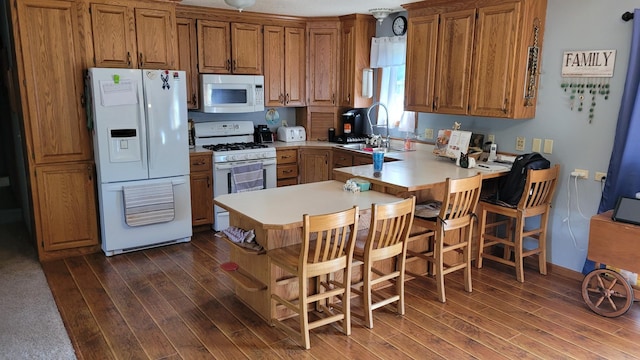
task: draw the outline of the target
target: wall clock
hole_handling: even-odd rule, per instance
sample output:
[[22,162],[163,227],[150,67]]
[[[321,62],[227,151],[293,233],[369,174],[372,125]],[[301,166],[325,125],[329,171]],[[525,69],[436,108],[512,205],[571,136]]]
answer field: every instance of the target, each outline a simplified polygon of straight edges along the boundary
[[403,35],[406,33],[407,27],[407,21],[406,17],[402,16],[397,16],[393,21],[392,27],[394,35],[399,36]]

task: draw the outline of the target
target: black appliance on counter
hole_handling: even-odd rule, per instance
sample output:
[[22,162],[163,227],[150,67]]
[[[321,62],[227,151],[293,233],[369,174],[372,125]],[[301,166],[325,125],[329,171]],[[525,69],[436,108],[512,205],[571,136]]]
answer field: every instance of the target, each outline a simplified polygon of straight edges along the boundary
[[342,114],[341,119],[341,134],[334,137],[334,142],[339,143],[362,143],[366,141],[367,137],[365,130],[365,124],[367,123],[366,116],[366,108],[355,108],[349,110]]
[[254,136],[254,141],[261,144],[264,143],[273,143],[274,139],[273,134],[267,125],[257,125],[257,127],[255,127]]

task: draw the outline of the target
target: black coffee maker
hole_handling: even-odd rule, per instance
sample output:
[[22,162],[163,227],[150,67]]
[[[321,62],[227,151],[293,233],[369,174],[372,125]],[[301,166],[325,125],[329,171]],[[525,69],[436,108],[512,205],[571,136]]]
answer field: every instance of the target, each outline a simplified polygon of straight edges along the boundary
[[254,141],[257,143],[273,143],[273,135],[267,125],[257,125],[257,127],[255,127],[254,136]]
[[366,114],[366,109],[362,108],[355,108],[347,111],[342,114],[341,123],[341,135],[336,138],[336,142],[342,143],[353,142],[358,142],[359,139],[365,139],[365,135],[364,128],[366,120],[365,118]]

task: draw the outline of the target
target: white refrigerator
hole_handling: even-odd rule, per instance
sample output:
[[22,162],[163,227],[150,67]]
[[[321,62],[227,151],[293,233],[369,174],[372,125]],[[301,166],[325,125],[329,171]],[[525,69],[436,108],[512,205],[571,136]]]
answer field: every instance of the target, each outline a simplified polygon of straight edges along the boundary
[[88,69],[87,84],[90,88],[91,106],[88,112],[89,121],[93,127],[94,154],[97,172],[102,248],[106,256],[157,246],[189,241],[192,235],[191,220],[187,105],[186,94],[186,76],[183,71],[98,68]]

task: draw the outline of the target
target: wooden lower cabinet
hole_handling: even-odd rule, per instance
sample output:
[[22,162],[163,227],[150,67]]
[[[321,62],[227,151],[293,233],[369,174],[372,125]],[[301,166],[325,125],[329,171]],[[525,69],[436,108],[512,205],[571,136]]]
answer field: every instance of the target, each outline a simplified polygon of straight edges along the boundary
[[209,225],[213,224],[213,184],[212,157],[211,153],[190,153],[190,176],[191,200],[192,226]]
[[298,149],[276,149],[277,167],[277,187],[293,185],[297,185],[299,172],[298,169]]
[[331,149],[307,148],[300,148],[299,153],[300,183],[302,184],[314,182],[325,181],[330,179],[330,169]]
[[33,172],[32,184],[37,185],[33,187],[34,216],[38,254],[41,261],[50,260],[100,251],[99,242],[94,167],[92,162],[81,162],[36,166]]

